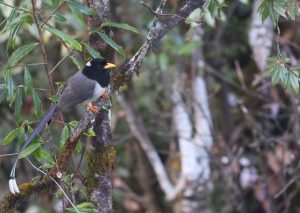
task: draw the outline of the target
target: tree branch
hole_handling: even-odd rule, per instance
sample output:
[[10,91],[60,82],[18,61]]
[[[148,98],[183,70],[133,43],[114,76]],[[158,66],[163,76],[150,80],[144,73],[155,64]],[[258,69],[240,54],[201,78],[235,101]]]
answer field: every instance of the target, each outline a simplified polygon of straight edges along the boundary
[[171,182],[166,171],[162,162],[150,140],[150,138],[142,121],[138,118],[137,113],[134,106],[130,105],[122,94],[117,96],[119,102],[123,109],[126,113],[126,119],[129,125],[130,129],[132,133],[139,142],[144,152],[147,156],[152,167],[156,175],[158,181],[163,191],[168,199],[173,199],[176,193],[175,188]]
[[55,91],[52,76],[50,72],[49,71],[48,64],[48,60],[45,48],[45,45],[43,39],[41,28],[39,25],[38,20],[37,22],[36,11],[35,4],[34,0],[31,0],[32,6],[32,10],[33,10],[32,14],[37,28],[38,30],[40,41],[40,47],[42,52],[44,63],[44,65],[46,72],[49,84],[51,93],[53,96],[55,93]]

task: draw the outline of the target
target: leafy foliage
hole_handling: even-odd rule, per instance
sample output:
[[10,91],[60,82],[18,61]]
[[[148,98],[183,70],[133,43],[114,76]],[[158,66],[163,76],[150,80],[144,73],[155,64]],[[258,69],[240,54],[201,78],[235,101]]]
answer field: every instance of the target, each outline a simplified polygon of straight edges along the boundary
[[297,92],[299,92],[299,72],[300,70],[297,68],[293,68],[288,65],[290,59],[277,56],[275,57],[270,57],[267,62],[267,70],[270,74],[272,79],[272,84],[282,83],[286,88],[289,87],[293,89]]
[[292,19],[293,21],[299,14],[299,7],[296,1],[297,0],[263,0],[260,5],[258,10],[260,11],[262,21],[264,21],[268,18],[270,18],[274,26],[278,25],[277,24],[278,18],[281,16],[287,19],[288,17]]

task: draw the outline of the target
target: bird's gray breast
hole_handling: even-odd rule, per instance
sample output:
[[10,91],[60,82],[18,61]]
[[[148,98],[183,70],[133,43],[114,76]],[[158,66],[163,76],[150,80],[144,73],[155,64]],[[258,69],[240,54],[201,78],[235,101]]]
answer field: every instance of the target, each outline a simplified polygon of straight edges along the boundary
[[63,111],[67,109],[94,97],[96,88],[97,88],[98,83],[94,80],[92,80],[83,75],[81,71],[79,71],[69,79],[65,88],[62,93],[60,98],[58,102],[58,109],[59,111]]

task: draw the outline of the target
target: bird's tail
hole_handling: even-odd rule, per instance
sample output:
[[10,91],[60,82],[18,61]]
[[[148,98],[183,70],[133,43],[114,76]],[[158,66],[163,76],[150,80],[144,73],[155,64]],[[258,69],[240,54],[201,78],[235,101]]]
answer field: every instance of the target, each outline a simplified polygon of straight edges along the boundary
[[11,171],[10,175],[9,186],[10,190],[13,194],[18,193],[19,193],[19,190],[15,180],[15,172],[18,160],[20,154],[30,143],[42,130],[44,127],[51,119],[54,115],[56,111],[57,107],[57,104],[53,104],[55,105],[51,106],[48,112],[41,120],[34,130],[33,130],[31,134],[26,140],[23,144],[16,158]]

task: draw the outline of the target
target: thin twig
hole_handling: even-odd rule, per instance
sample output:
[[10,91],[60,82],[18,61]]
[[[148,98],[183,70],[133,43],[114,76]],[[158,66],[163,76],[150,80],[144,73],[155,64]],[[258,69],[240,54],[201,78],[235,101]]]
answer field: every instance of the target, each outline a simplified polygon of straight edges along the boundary
[[300,178],[298,174],[297,176],[295,176],[290,180],[288,182],[279,192],[274,195],[275,200],[276,199],[280,197],[284,192],[286,192],[287,189],[296,181]]
[[17,64],[13,66],[9,67],[6,67],[0,68],[0,72],[1,70],[10,69],[17,67],[30,66],[34,66],[43,65],[46,63],[33,63],[29,64],[24,64],[26,65],[22,64]]
[[44,61],[44,65],[46,72],[50,88],[51,94],[54,95],[55,93],[55,91],[52,77],[50,71],[49,73],[48,64],[48,60],[45,48],[45,44],[44,43],[41,29],[37,20],[36,13],[35,3],[34,0],[31,0],[33,13],[33,17],[37,28],[38,30],[40,41],[40,48],[41,48]]
[[134,137],[139,141],[140,145],[144,152],[147,156],[159,183],[168,200],[176,197],[176,193],[175,188],[171,182],[166,171],[164,166],[156,151],[151,142],[149,136],[143,123],[141,119],[137,115],[137,113],[133,106],[128,103],[126,98],[122,94],[117,96],[118,101],[122,107],[126,112],[126,119],[129,126]]
[[169,16],[167,17],[172,16],[176,16],[183,19],[184,20],[187,18],[180,16],[176,14],[165,13],[157,12],[149,5],[143,1],[139,2],[145,7],[155,16]]
[[20,11],[27,12],[32,14],[32,12],[21,8],[16,7],[12,5],[10,5],[2,1],[1,0],[0,4],[7,6],[11,8],[13,8]]
[[[49,71],[50,75],[54,72],[61,63],[71,54],[74,49],[75,48],[71,48],[69,51],[57,64]],[[89,35],[88,33],[80,42],[80,43],[84,41]]]
[[19,154],[17,153],[10,153],[8,154],[0,154],[0,158],[1,157],[14,156]]
[[57,11],[65,2],[65,0],[64,0],[61,2],[60,3],[53,11],[45,20],[41,25],[40,27],[43,28],[43,27]]
[[79,211],[74,204],[67,195],[63,189],[56,180],[49,175],[45,172],[42,170],[38,168],[27,158],[26,158],[28,162],[29,162],[32,167],[38,171],[51,179],[57,186],[61,191],[66,198],[75,210],[76,212],[80,213]]

